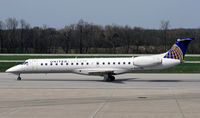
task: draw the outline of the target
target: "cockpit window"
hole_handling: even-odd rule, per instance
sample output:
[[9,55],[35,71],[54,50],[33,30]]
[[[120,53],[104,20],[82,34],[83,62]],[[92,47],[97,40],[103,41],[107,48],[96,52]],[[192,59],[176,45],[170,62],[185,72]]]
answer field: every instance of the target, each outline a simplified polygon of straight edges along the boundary
[[26,61],[21,64],[23,65],[28,65],[28,62]]

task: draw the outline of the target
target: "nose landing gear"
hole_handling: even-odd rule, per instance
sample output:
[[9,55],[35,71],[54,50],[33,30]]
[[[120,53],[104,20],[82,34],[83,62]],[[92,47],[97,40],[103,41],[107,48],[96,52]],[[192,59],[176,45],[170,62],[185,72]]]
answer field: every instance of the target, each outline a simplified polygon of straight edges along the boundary
[[18,74],[17,80],[21,80],[20,74]]

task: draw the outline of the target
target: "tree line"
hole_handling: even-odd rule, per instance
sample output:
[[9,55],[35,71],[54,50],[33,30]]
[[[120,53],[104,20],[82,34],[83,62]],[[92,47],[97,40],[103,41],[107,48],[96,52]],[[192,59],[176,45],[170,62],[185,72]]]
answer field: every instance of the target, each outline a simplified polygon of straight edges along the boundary
[[80,20],[75,24],[68,25],[63,28],[59,29],[52,28],[45,25],[41,27],[31,27],[29,23],[24,20],[18,20],[14,18],[9,18],[4,21],[0,21],[0,53],[74,53],[88,53],[86,54],[95,53],[130,54],[139,54],[137,53],[147,54],[162,53],[168,50],[178,38],[195,37],[197,40],[193,41],[189,47],[188,53],[195,54],[200,52],[200,40],[198,40],[200,36],[200,29],[186,29],[182,28],[174,29],[169,29],[169,21],[161,21],[160,25],[160,29],[147,29],[140,27],[121,26],[115,25],[109,25],[103,26],[90,23]]

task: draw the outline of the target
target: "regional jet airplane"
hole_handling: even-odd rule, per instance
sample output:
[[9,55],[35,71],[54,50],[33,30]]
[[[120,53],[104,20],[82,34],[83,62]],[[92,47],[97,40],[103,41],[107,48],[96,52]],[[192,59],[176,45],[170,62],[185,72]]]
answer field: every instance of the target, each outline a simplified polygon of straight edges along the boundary
[[31,73],[72,73],[88,75],[93,75],[102,76],[104,77],[104,81],[114,81],[115,79],[114,75],[118,75],[119,74],[136,72],[145,71],[157,70],[166,69],[174,66],[179,64],[183,61],[188,45],[195,38],[185,38],[183,39],[178,39],[168,52],[161,54],[149,56],[134,57],[126,58],[83,58],[67,59],[69,58],[63,59],[29,59],[23,62],[23,63],[10,68],[5,72],[12,73],[18,75],[18,76],[17,80],[21,80],[20,74]]

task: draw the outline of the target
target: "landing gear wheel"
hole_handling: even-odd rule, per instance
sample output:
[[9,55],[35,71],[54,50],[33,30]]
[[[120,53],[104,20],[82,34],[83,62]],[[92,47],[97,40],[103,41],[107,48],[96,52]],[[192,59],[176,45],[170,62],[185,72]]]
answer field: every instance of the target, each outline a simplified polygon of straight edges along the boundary
[[19,73],[17,80],[21,80],[20,74]]
[[114,75],[113,77],[112,75],[110,78],[111,81],[114,81],[115,79]]
[[110,78],[106,78],[106,80],[104,77],[104,81],[107,82],[111,82],[111,79]]
[[104,81],[107,82],[111,82],[115,80],[115,77],[111,75],[104,75]]
[[17,80],[21,80],[21,77],[18,77]]

